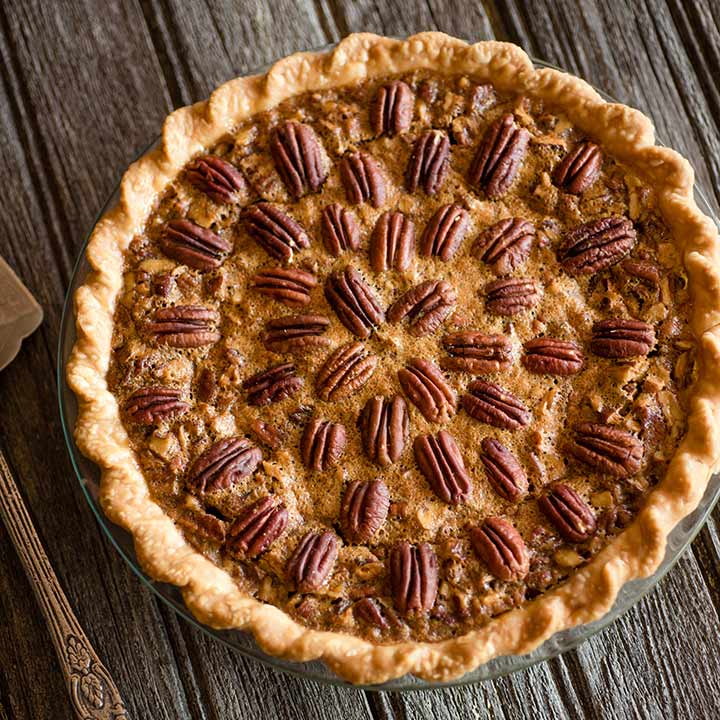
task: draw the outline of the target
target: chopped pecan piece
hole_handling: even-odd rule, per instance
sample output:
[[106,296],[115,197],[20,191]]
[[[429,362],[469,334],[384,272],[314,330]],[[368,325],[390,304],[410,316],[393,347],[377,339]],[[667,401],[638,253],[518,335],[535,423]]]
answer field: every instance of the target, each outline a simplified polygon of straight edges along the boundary
[[575,374],[582,370],[584,363],[583,351],[575,342],[545,337],[539,337],[524,343],[525,354],[522,359],[523,365],[531,372],[539,374],[558,375],[565,376]]
[[322,225],[325,247],[330,255],[337,257],[347,250],[357,250],[360,244],[360,230],[357,219],[353,212],[336,203],[326,206],[322,213]]
[[372,626],[380,628],[382,630],[386,630],[391,626],[385,616],[388,609],[383,606],[379,601],[369,597],[365,597],[357,601],[353,607],[353,614],[359,620]]
[[582,542],[593,536],[597,528],[595,516],[592,511],[575,490],[566,484],[557,483],[550,488],[549,492],[538,500],[538,506],[564,539],[570,542]]
[[511,362],[512,356],[512,344],[508,337],[501,335],[490,335],[475,331],[464,331],[445,335],[442,339],[442,344],[449,356],[441,361],[443,369],[462,371],[475,374],[486,374],[498,372],[507,369]]
[[232,486],[245,477],[252,474],[262,459],[262,451],[245,438],[232,437],[219,440],[197,458],[188,472],[188,483],[196,491],[202,493],[226,489]]
[[559,260],[566,271],[573,275],[594,274],[615,264],[631,251],[636,241],[636,233],[631,221],[625,217],[611,216],[580,225],[566,235],[565,242],[558,254]]
[[337,537],[330,531],[322,533],[308,532],[298,545],[288,562],[287,569],[288,578],[292,586],[302,593],[317,591],[326,581],[332,572],[338,553],[338,546]]
[[379,88],[370,107],[370,122],[373,132],[378,135],[382,134],[395,135],[405,132],[410,126],[412,119],[414,107],[414,95],[409,86],[403,81],[396,80]]
[[215,398],[217,391],[217,382],[215,374],[212,368],[206,367],[200,371],[196,386],[196,397],[200,402],[211,403]]
[[391,269],[403,271],[409,267],[415,244],[415,234],[414,223],[402,213],[398,211],[389,211],[382,214],[376,224],[371,237],[369,249],[370,265],[375,272],[381,272]]
[[420,242],[419,254],[426,257],[437,256],[443,261],[447,262],[455,255],[463,240],[469,224],[469,214],[465,209],[455,204],[449,204],[440,207],[433,216],[426,227]]
[[325,285],[325,295],[328,302],[335,312],[343,325],[358,338],[366,338],[370,336],[374,328],[384,321],[385,315],[374,292],[355,268],[348,267],[342,272],[336,272],[329,276]]
[[390,498],[388,488],[382,480],[371,480],[369,481],[355,481],[350,484],[344,494],[341,506],[340,522],[343,535],[346,541],[355,544],[367,543],[384,524],[388,513]]
[[247,184],[241,172],[232,164],[216,156],[209,155],[198,158],[191,163],[187,171],[187,179],[197,188],[206,194],[214,201],[223,204],[236,202],[238,194],[245,192]]
[[310,238],[301,224],[274,205],[264,202],[260,202],[249,208],[246,214],[246,225],[248,234],[270,255],[276,259],[287,262],[293,257],[293,252],[310,247]]
[[164,254],[171,258],[198,270],[211,270],[220,266],[226,254],[232,250],[232,244],[217,234],[186,219],[170,221],[165,227],[159,242],[160,247]]
[[420,337],[433,333],[444,321],[452,311],[457,299],[457,295],[453,287],[445,280],[429,280],[420,283],[409,290],[396,300],[387,311],[387,320],[394,324],[408,318],[408,332],[415,337]]
[[422,543],[416,546],[403,541],[394,546],[390,554],[390,571],[392,591],[395,607],[401,615],[407,615],[413,612],[426,613],[433,608],[437,594],[439,573],[437,557],[428,543]]
[[617,427],[603,424],[583,422],[575,426],[575,438],[568,445],[568,450],[572,456],[602,473],[622,478],[631,476],[637,472],[640,468],[643,456],[643,442],[629,432]]
[[289,192],[296,200],[309,192],[317,192],[327,177],[327,170],[325,166],[322,149],[315,133],[311,127],[303,123],[288,121],[273,129],[270,139],[270,151],[278,171]]
[[317,281],[311,273],[295,268],[289,268],[271,267],[256,273],[251,279],[251,286],[262,294],[289,305],[307,305],[310,301],[310,291],[317,285]]
[[480,458],[485,469],[487,477],[494,490],[502,497],[510,502],[518,502],[528,491],[528,478],[523,468],[513,454],[505,446],[495,439],[487,437],[481,443],[483,453]]
[[652,288],[657,288],[660,283],[660,272],[657,266],[650,262],[642,260],[635,260],[628,258],[622,262],[622,269],[628,274],[636,278],[646,285]]
[[485,304],[488,311],[503,316],[512,316],[534,307],[540,300],[542,296],[541,288],[534,280],[527,278],[502,278],[488,284],[485,288]]
[[426,419],[431,422],[443,422],[455,414],[457,402],[456,394],[439,369],[430,361],[420,358],[412,358],[407,366],[398,371],[398,379],[404,392]]
[[227,547],[231,555],[243,558],[254,558],[266,551],[283,534],[288,522],[288,513],[284,503],[275,501],[270,495],[265,497],[243,508],[229,530]]
[[406,185],[408,192],[414,193],[420,186],[426,194],[431,196],[436,194],[446,178],[449,167],[450,145],[449,138],[445,132],[434,130],[429,130],[416,141],[410,156],[406,172]]
[[159,309],[155,311],[152,321],[148,323],[148,330],[156,339],[158,343],[180,348],[194,348],[215,343],[221,338],[221,334],[213,327],[220,321],[220,316],[214,309],[201,306],[173,306]]
[[437,496],[445,502],[451,504],[465,503],[472,489],[472,481],[467,471],[459,448],[453,436],[445,430],[441,430],[436,436],[428,435],[419,435],[414,442],[414,453],[417,465]]
[[478,236],[473,249],[476,256],[488,265],[497,274],[506,276],[526,261],[530,253],[535,236],[535,226],[528,221],[521,218],[506,218],[486,229]]
[[386,187],[385,178],[377,160],[367,153],[360,151],[344,157],[340,164],[340,174],[342,183],[345,189],[348,204],[360,204],[369,200],[373,207],[378,208],[384,204],[386,195]]
[[492,574],[504,581],[514,581],[523,579],[529,573],[529,558],[526,547],[521,535],[509,521],[500,517],[488,517],[480,527],[472,528],[470,532],[471,541],[475,550]]
[[344,452],[346,444],[346,431],[344,425],[340,423],[335,423],[317,418],[313,418],[306,426],[300,442],[300,450],[302,461],[307,468],[319,472],[324,471],[336,465]]
[[182,392],[179,388],[157,387],[144,387],[131,394],[127,399],[125,409],[132,421],[139,424],[149,425],[184,413],[190,408],[189,404],[182,400]]
[[271,351],[279,353],[293,353],[309,351],[319,347],[324,347],[329,344],[329,340],[322,336],[327,330],[330,324],[329,320],[323,315],[290,315],[268,321],[266,325],[266,331],[261,338],[265,348]]
[[594,354],[607,358],[626,358],[647,355],[655,345],[656,340],[654,328],[645,322],[631,319],[610,319],[597,322],[593,325],[592,332],[591,349]]
[[399,460],[405,447],[409,431],[409,416],[405,400],[399,395],[390,400],[380,396],[369,399],[361,412],[358,422],[360,428],[363,447],[368,457],[382,468]]
[[569,152],[557,166],[553,174],[553,180],[557,186],[572,194],[581,194],[593,184],[599,175],[602,166],[603,158],[600,148],[591,141],[578,144],[575,149]]
[[316,387],[319,397],[325,401],[342,399],[363,387],[368,381],[376,369],[379,360],[378,356],[367,352],[362,343],[350,343],[340,347],[328,356],[326,361],[318,373],[316,381]]
[[242,388],[246,391],[248,404],[256,406],[262,406],[281,401],[295,395],[303,385],[303,379],[297,376],[295,366],[291,363],[284,363],[273,366],[253,375],[243,382]]
[[184,532],[192,535],[203,541],[219,544],[225,542],[226,532],[226,522],[212,514],[201,511],[189,510],[182,510],[175,519],[176,524],[182,528]]
[[264,421],[257,419],[250,424],[250,429],[257,439],[272,449],[276,449],[281,448],[286,438],[286,433],[279,428]]
[[479,146],[471,164],[468,178],[471,185],[483,189],[489,198],[496,198],[501,196],[510,188],[525,157],[530,136],[527,130],[516,125],[512,114],[507,114],[492,123],[488,128]]
[[496,427],[509,430],[516,430],[528,424],[531,419],[531,413],[521,401],[498,385],[480,380],[476,380],[468,385],[468,393],[462,399],[463,408],[475,419]]

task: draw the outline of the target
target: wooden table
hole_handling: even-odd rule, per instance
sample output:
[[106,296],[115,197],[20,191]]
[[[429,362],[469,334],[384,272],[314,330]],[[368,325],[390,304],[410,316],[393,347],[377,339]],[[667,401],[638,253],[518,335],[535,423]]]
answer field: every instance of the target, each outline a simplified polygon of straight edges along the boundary
[[[317,0],[254,0],[215,2],[172,0],[10,0],[0,5],[0,164],[4,200],[0,204],[0,250],[44,306],[46,320],[10,368],[0,374],[0,444],[18,477],[51,560],[83,625],[124,693],[131,717],[137,720],[243,718],[397,718],[718,717],[720,704],[720,564],[719,509],[684,557],[653,593],[622,619],[570,654],[500,680],[468,688],[399,695],[366,693],[350,689],[328,687],[286,676],[236,654],[176,617],[132,573],[101,531],[74,477],[64,445],[55,401],[55,356],[62,301],[84,235],[127,164],[157,135],[163,119],[173,108],[205,98],[217,84],[294,51],[320,46],[360,29],[401,36],[423,29],[439,29],[466,39],[499,38],[517,42],[535,56],[564,67],[653,117],[660,136],[691,159],[700,181],[717,206],[720,184],[720,34],[717,0],[608,0],[464,3],[459,0],[384,2]],[[70,708],[44,624],[5,530],[0,526],[0,720],[69,719]]]

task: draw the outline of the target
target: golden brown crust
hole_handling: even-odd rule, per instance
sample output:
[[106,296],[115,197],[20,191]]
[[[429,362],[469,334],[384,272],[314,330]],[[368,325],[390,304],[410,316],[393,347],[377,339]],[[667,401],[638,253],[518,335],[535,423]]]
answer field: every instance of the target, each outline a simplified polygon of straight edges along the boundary
[[[714,223],[700,212],[693,199],[693,170],[675,151],[655,146],[652,123],[638,111],[604,102],[586,82],[554,70],[535,70],[526,54],[514,45],[495,42],[466,43],[440,33],[421,33],[402,42],[365,33],[348,36],[332,52],[297,54],[277,62],[265,76],[235,79],[218,88],[208,101],[177,110],[165,120],[161,145],[130,166],[122,181],[120,203],[97,224],[86,251],[92,270],[75,297],[78,338],[68,365],[68,380],[80,403],[75,434],[78,445],[102,470],[101,501],[107,516],[133,534],[138,557],[146,572],[159,580],[180,586],[189,609],[203,622],[217,628],[238,628],[253,631],[259,645],[268,653],[295,660],[323,659],[338,675],[354,683],[378,683],[410,672],[427,680],[451,680],[496,656],[528,653],[555,632],[598,619],[610,609],[622,585],[630,579],[649,576],[663,559],[668,532],[699,503],[720,456],[720,245]],[[565,583],[521,608],[508,612],[467,635],[437,643],[374,644],[354,636],[307,629],[274,606],[262,603],[242,592],[229,575],[189,546],[173,522],[152,499],[120,419],[117,403],[107,386],[115,302],[122,283],[123,254],[134,234],[141,229],[157,196],[192,156],[216,142],[239,122],[296,94],[424,67],[440,73],[467,72],[491,82],[499,89],[536,97],[561,110],[580,129],[597,139],[610,154],[631,166],[658,191],[660,209],[682,253],[693,296],[691,327],[698,340],[699,375],[690,401],[689,428],[661,483],[652,491],[634,523]]]

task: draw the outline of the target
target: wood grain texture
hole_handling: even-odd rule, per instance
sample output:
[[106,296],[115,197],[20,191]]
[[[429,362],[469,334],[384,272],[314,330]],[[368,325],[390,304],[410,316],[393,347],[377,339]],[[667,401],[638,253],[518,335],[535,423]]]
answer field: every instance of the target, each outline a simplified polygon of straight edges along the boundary
[[[518,42],[535,55],[575,72],[654,118],[660,137],[689,156],[716,206],[720,198],[720,88],[720,34],[713,0],[634,2],[626,0],[464,2],[460,0],[355,1],[349,0],[249,1],[116,0],[101,5],[90,0],[30,1],[0,5],[0,169],[10,202],[0,203],[0,251],[37,296],[46,313],[45,325],[25,344],[15,363],[0,375],[0,444],[18,477],[50,559],[83,625],[123,692],[131,717],[155,719],[277,718],[537,718],[718,717],[719,707],[720,510],[715,514],[690,551],[653,593],[617,623],[564,657],[493,682],[472,687],[401,696],[325,687],[280,674],[231,651],[175,616],[143,587],[105,539],[74,480],[55,410],[54,357],[62,298],[81,239],[127,164],[159,131],[163,118],[172,108],[205,98],[218,84],[291,52],[319,46],[357,30],[403,36],[422,29],[438,29],[470,40],[494,37]],[[43,621],[4,529],[0,529],[0,719],[70,718],[70,710]]]

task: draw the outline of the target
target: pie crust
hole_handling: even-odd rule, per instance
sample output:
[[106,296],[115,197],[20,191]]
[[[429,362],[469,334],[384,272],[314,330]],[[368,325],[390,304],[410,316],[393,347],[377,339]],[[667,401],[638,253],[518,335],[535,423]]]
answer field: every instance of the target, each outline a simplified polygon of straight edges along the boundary
[[[651,121],[635,109],[606,102],[584,81],[553,69],[535,69],[527,55],[515,45],[498,42],[467,43],[440,33],[426,32],[401,41],[364,33],[347,36],[332,52],[295,54],[276,63],[266,75],[234,79],[219,87],[208,100],[173,112],[165,121],[160,145],[129,167],[120,185],[120,202],[98,222],[87,246],[87,257],[92,269],[76,294],[77,340],[68,364],[68,381],[79,401],[75,438],[82,452],[102,469],[101,504],[110,519],[132,533],[141,566],[154,578],[180,587],[187,606],[200,621],[214,628],[234,628],[251,631],[264,652],[297,661],[322,659],[337,675],[353,683],[378,683],[410,673],[427,680],[449,681],[498,656],[528,653],[556,632],[598,619],[608,612],[625,581],[651,575],[663,560],[668,532],[698,504],[720,459],[720,245],[715,224],[699,210],[693,198],[693,171],[687,161],[672,150],[656,146]],[[649,494],[634,522],[562,585],[460,637],[437,642],[405,642],[383,645],[346,634],[310,629],[299,624],[275,606],[262,603],[242,591],[228,574],[190,546],[174,523],[152,499],[107,383],[116,301],[123,283],[123,254],[135,234],[142,229],[157,197],[194,155],[216,143],[239,122],[294,95],[422,68],[443,74],[468,72],[502,90],[540,99],[557,108],[580,130],[597,139],[608,153],[631,167],[657,191],[659,207],[683,259],[693,300],[689,327],[697,340],[698,375],[690,399],[687,432],[662,479]]]

